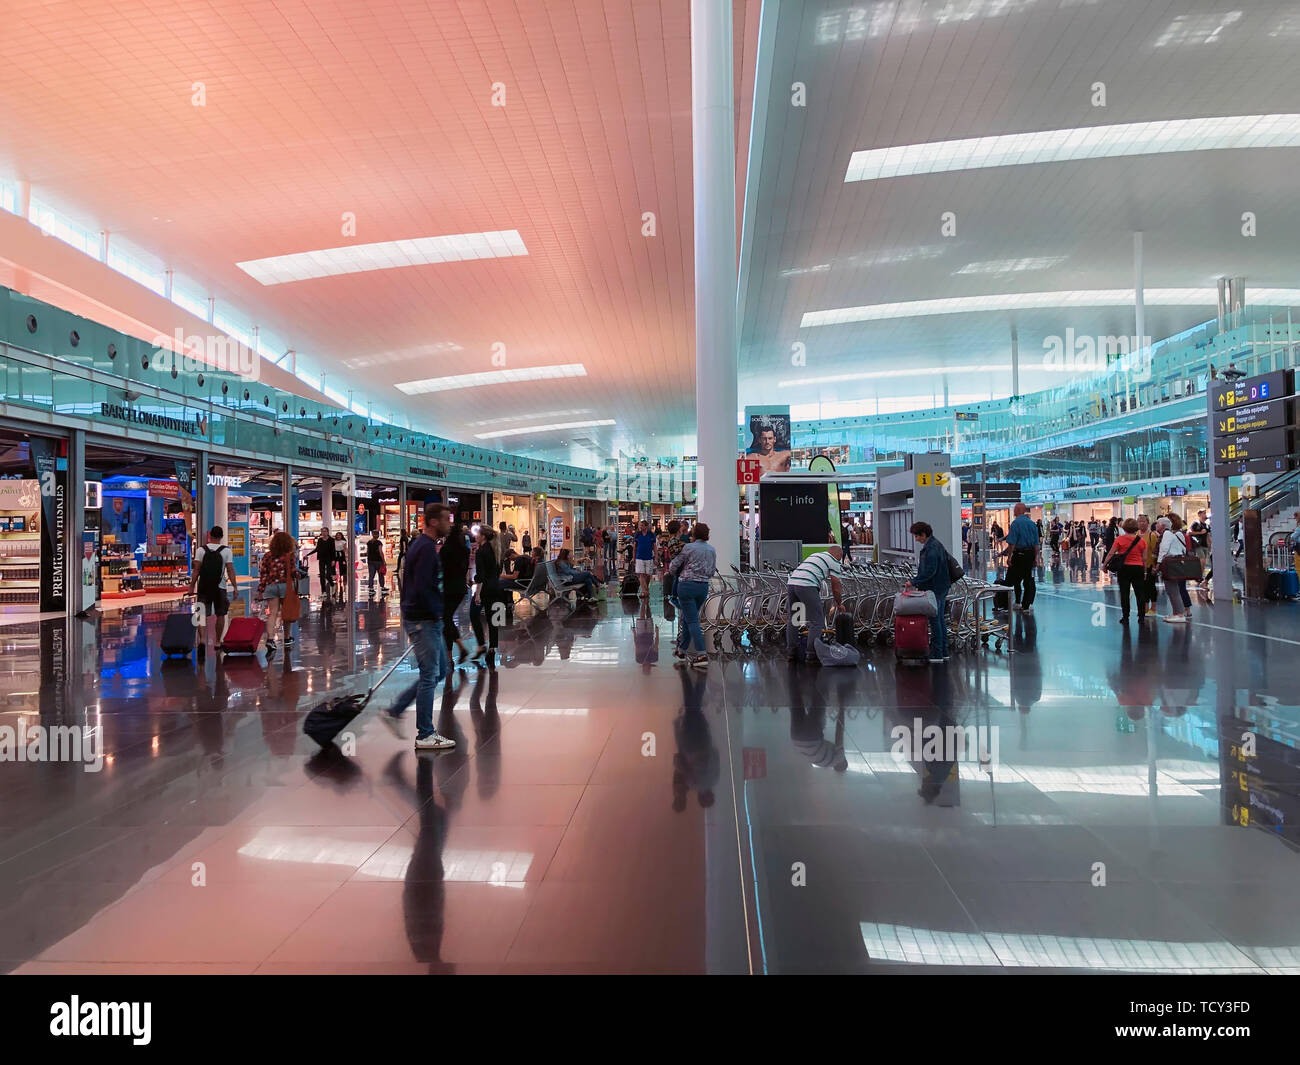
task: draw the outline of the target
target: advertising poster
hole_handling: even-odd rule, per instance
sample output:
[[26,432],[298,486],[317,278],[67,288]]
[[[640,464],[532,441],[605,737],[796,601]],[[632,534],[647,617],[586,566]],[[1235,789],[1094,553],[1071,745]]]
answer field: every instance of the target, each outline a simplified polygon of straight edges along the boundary
[[83,533],[83,546],[80,570],[81,588],[80,612],[84,613],[90,610],[96,605],[98,598],[99,563],[98,552],[98,532],[87,528]]
[[759,459],[762,472],[790,472],[792,460],[791,437],[791,418],[788,406],[749,406],[745,408],[745,423],[750,439],[743,456]]
[[62,611],[66,609],[66,592],[67,562],[65,551],[67,520],[67,461],[58,457],[53,443],[42,438],[32,437],[30,445],[40,487],[42,549],[41,553],[40,608],[42,612]]

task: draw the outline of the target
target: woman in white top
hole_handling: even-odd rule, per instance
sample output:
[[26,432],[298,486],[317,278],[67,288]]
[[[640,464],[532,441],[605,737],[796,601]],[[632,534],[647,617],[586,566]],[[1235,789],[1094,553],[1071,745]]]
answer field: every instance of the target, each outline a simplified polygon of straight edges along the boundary
[[[1164,530],[1159,545],[1156,568],[1160,568],[1166,557],[1177,557],[1190,553],[1190,545],[1187,535],[1182,529],[1182,521],[1178,515],[1172,514],[1168,516],[1169,527]],[[1173,623],[1187,623],[1191,617],[1191,600],[1186,588],[1186,580],[1164,577],[1164,582],[1171,606],[1171,613],[1162,620]],[[1162,518],[1159,524],[1163,525],[1166,519]]]

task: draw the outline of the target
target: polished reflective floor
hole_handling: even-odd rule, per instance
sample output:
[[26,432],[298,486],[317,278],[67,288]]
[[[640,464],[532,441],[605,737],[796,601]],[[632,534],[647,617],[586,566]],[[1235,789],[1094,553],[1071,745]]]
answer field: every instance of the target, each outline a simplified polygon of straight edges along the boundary
[[[157,641],[168,606],[130,609],[67,627],[61,621],[0,626],[0,727],[82,725],[104,737],[103,762],[0,760],[0,972],[417,973],[1087,971],[1300,972],[1300,910],[1295,905],[1300,817],[1300,604],[1198,604],[1189,628],[1152,621],[1119,627],[1116,592],[1090,558],[1045,569],[1033,615],[1012,615],[1010,649],[962,651],[942,666],[897,667],[890,647],[870,648],[856,671],[788,666],[778,647],[720,655],[706,670],[674,670],[666,605],[613,598],[592,610],[516,619],[496,670],[462,669],[440,695],[440,728],[459,742],[453,753],[417,754],[375,716],[414,675],[404,666],[336,750],[324,755],[301,732],[302,716],[328,694],[358,691],[405,647],[394,603],[306,611],[296,645],[273,658],[162,662]],[[984,738],[983,748],[920,750],[929,725]]]

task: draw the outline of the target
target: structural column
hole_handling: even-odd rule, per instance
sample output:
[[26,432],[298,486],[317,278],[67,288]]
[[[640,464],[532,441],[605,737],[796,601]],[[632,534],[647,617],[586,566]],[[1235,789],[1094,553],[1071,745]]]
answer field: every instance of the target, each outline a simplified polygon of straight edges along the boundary
[[719,571],[726,573],[739,559],[738,497],[736,481],[738,391],[737,378],[735,180],[732,5],[714,0],[691,0],[691,23],[696,347],[696,391],[698,452],[698,516],[709,525]]
[[1013,399],[1018,399],[1020,394],[1018,348],[1018,335],[1016,325],[1011,326],[1011,393]]
[[1145,336],[1144,286],[1143,273],[1143,235],[1140,231],[1134,233],[1134,269],[1135,303],[1136,349],[1142,353],[1138,363],[1139,367],[1145,365]]

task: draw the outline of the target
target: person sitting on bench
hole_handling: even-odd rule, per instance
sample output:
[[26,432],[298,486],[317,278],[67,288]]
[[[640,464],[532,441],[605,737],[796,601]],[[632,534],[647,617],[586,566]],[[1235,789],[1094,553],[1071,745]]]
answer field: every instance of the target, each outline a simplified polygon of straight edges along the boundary
[[584,588],[582,594],[588,598],[595,598],[599,583],[595,575],[588,571],[573,569],[570,560],[571,554],[570,549],[565,548],[560,551],[555,563],[555,574],[565,583],[582,584]]

